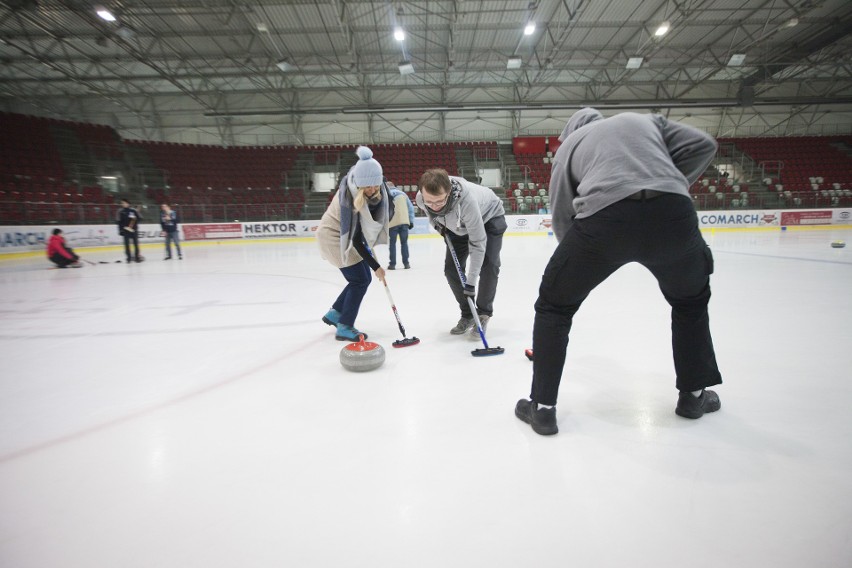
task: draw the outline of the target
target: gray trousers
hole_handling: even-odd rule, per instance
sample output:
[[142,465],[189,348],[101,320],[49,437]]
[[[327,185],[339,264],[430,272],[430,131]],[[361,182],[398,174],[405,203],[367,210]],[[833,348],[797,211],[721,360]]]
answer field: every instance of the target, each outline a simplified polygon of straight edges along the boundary
[[171,251],[171,243],[173,240],[178,255],[182,257],[180,246],[180,242],[179,231],[171,231],[173,232],[165,231],[165,247],[167,256],[170,257],[172,256]]
[[[493,316],[493,306],[501,263],[500,256],[503,234],[508,226],[503,215],[491,219],[484,224],[487,236],[485,255],[477,285],[476,306],[479,315]],[[463,287],[452,257],[448,248],[445,257],[445,275],[454,296],[459,306],[462,317],[472,318],[471,310],[463,291]],[[469,241],[467,235],[457,235],[448,230],[448,235],[458,258],[462,271],[466,271],[466,264],[469,254]]]

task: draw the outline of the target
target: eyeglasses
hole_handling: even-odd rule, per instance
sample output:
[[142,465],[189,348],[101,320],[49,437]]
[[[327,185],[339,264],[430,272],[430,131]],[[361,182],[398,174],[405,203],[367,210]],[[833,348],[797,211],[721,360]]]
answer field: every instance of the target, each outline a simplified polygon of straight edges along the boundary
[[423,195],[423,201],[426,206],[433,210],[439,210],[443,208],[447,202],[449,195],[450,194],[446,194],[442,200],[436,201],[430,201],[425,198],[425,192]]

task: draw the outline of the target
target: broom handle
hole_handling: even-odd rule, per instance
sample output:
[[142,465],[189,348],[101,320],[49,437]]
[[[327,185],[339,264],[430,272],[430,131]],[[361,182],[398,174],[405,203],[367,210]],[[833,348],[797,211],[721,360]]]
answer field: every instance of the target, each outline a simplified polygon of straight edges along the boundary
[[[489,349],[477,310],[472,298],[470,296],[464,295],[467,299],[473,317],[485,349]],[[463,288],[466,286],[466,279],[459,262],[458,258],[451,241],[448,235],[444,234],[444,238],[448,247],[456,268]]]
[[404,337],[406,337],[406,333],[400,318],[389,288],[386,282],[384,284],[384,288],[396,319],[400,331]]

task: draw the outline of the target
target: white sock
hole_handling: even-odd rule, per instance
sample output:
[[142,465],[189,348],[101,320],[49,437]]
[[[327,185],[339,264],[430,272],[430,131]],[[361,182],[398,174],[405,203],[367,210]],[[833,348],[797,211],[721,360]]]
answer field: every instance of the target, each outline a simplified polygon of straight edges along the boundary
[[690,392],[694,397],[699,398],[703,391],[703,389],[699,390]]

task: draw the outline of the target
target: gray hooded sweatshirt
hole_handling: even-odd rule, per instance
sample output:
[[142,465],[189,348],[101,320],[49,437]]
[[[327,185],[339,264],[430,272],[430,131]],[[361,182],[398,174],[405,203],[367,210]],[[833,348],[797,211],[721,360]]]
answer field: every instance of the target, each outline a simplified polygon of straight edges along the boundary
[[659,115],[652,114],[622,113],[606,119],[594,108],[583,108],[572,116],[559,138],[562,142],[553,159],[549,192],[551,203],[553,231],[558,241],[562,239],[575,218],[585,218],[643,189],[647,189],[689,196],[688,189],[706,169],[714,157],[717,146],[715,140],[709,135],[692,127],[670,121]]
[[459,191],[458,200],[450,206],[449,210],[440,214],[435,214],[424,203],[421,190],[417,192],[415,200],[418,207],[427,213],[433,225],[442,225],[455,234],[468,236],[469,258],[465,282],[476,287],[485,257],[487,238],[485,223],[496,217],[505,215],[505,211],[501,200],[490,188],[479,185],[457,176],[449,176],[452,186],[451,191]]

